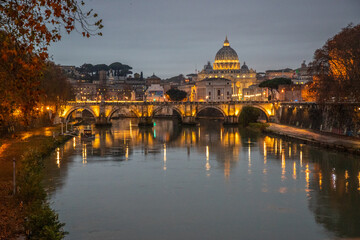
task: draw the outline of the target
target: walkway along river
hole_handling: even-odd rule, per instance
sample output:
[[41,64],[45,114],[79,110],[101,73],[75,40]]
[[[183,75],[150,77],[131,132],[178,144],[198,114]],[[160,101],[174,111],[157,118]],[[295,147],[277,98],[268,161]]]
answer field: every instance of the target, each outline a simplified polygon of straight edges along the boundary
[[60,220],[66,223],[65,229],[70,233],[66,239],[285,239],[302,239],[355,238],[360,237],[360,165],[358,157],[283,140],[279,138],[261,135],[231,127],[224,128],[219,121],[202,121],[199,127],[181,127],[173,120],[155,120],[154,128],[138,128],[136,119],[114,120],[112,127],[107,129],[96,129],[95,139],[84,141],[76,137],[57,150],[50,158],[46,173],[46,185],[55,209],[59,212]]

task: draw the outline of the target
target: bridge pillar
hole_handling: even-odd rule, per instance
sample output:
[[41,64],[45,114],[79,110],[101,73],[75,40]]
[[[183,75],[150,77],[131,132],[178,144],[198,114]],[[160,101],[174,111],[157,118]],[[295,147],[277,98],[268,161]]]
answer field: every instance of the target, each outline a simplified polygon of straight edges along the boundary
[[143,116],[145,117],[139,117],[139,121],[138,126],[153,126],[153,121],[152,117],[148,116]]
[[194,116],[184,116],[182,119],[182,124],[187,125],[196,125],[197,123]]
[[102,98],[101,104],[100,102],[99,115],[100,116],[96,117],[96,121],[95,125],[98,126],[108,126],[112,124],[108,118],[106,117],[105,108],[105,102]]
[[95,125],[98,126],[107,126],[113,124],[104,116],[100,116],[96,118],[96,120]]
[[238,117],[236,116],[226,116],[224,119],[224,123],[222,124],[227,125],[237,125],[238,123]]

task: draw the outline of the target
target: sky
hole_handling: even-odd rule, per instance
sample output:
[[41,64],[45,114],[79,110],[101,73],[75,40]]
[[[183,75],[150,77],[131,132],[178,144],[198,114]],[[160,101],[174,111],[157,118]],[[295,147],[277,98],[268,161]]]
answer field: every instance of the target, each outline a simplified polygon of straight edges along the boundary
[[93,8],[103,20],[102,37],[97,36],[86,39],[75,31],[68,36],[65,32],[61,41],[52,44],[49,52],[56,64],[80,66],[84,63],[97,64],[119,62],[132,66],[134,72],[143,72],[145,77],[154,74],[162,78],[167,78],[181,74],[187,74],[202,70],[203,66],[209,61],[213,63],[216,53],[223,45],[224,39],[227,34],[231,47],[237,52],[241,65],[245,61],[248,67],[260,72],[272,69],[293,68],[298,68],[303,60],[311,61],[315,50],[322,47],[326,41],[340,31],[350,23],[355,25],[360,24],[360,0],[215,0],[85,0],[87,8]]

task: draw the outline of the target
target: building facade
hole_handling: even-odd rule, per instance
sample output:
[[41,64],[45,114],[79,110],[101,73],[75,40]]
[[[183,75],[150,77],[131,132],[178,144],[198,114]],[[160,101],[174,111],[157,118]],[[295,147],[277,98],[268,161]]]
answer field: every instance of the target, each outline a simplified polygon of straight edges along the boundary
[[216,102],[217,101],[230,101],[231,99],[232,93],[231,80],[223,78],[207,78],[200,81],[196,82],[196,93],[194,98],[198,101]]
[[147,102],[148,101],[165,101],[164,94],[164,88],[159,84],[151,84],[147,89],[145,94]]
[[257,84],[256,71],[249,69],[245,62],[241,67],[238,56],[235,50],[231,48],[228,40],[226,36],[223,46],[217,53],[215,57],[215,61],[212,67],[209,61],[202,71],[198,73],[197,78],[197,82],[207,78],[211,79],[214,78],[218,78],[227,79],[231,81],[230,85],[232,90],[232,94],[231,99],[236,100],[243,100],[243,89],[249,87],[250,85]]

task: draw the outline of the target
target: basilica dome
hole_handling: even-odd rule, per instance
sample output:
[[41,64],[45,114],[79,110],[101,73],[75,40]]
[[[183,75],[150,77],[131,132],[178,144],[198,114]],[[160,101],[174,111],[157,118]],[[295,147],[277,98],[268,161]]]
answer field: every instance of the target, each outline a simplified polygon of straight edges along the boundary
[[235,50],[231,48],[228,40],[226,36],[223,47],[218,51],[215,57],[215,60],[213,68],[215,70],[238,70],[240,69],[240,65],[238,56]]

